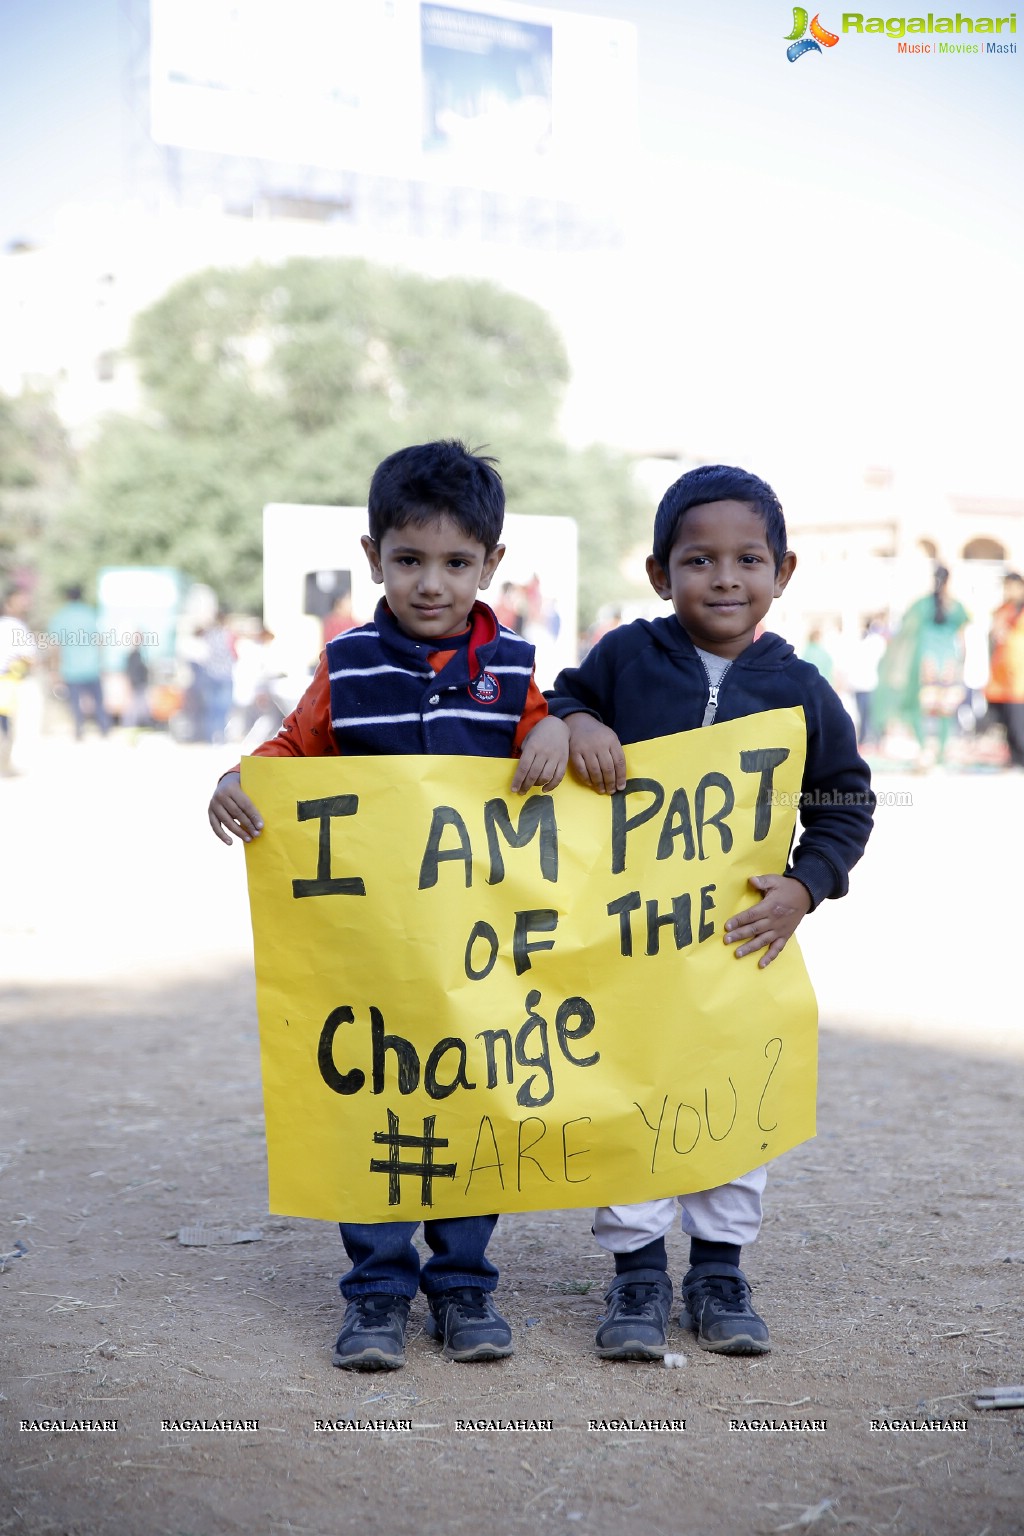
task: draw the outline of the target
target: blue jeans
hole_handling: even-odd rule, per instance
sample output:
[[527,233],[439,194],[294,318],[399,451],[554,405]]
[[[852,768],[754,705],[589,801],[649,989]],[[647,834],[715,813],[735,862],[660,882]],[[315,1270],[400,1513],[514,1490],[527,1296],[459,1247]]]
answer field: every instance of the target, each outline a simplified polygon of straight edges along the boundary
[[90,700],[91,712],[102,735],[106,736],[110,726],[110,722],[105,709],[100,679],[83,681],[67,681],[68,698],[73,718],[75,738],[79,741],[83,736],[86,713],[83,709],[83,700]]
[[418,1222],[396,1222],[369,1224],[339,1224],[343,1243],[353,1268],[338,1282],[346,1301],[357,1295],[382,1294],[400,1295],[412,1299],[421,1287],[427,1296],[467,1285],[491,1292],[496,1286],[499,1272],[486,1257],[486,1247],[499,1217],[493,1215],[425,1221],[424,1237],[433,1254],[421,1269],[419,1255],[411,1242]]

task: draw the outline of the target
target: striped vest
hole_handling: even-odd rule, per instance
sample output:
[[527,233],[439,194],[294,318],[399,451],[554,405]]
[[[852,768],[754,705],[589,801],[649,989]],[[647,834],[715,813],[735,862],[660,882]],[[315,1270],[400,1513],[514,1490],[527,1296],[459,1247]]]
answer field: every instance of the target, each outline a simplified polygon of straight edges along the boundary
[[433,671],[427,658],[435,651],[446,649],[445,641],[424,642],[405,635],[382,600],[372,623],[343,632],[326,645],[330,687],[331,728],[340,752],[346,755],[395,754],[447,754],[512,757],[515,732],[525,707],[534,664],[534,646],[500,625],[491,609],[478,600],[471,611],[472,630],[468,644],[462,644],[438,674]]

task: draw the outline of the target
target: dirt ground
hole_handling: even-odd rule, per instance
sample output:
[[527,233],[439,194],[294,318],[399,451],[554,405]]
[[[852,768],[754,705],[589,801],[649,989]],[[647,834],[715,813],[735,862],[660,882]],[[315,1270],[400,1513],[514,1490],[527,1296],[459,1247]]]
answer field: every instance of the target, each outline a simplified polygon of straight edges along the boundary
[[[383,1376],[340,1373],[329,1360],[340,1317],[341,1243],[331,1226],[267,1215],[258,1049],[241,856],[217,845],[202,823],[216,756],[205,748],[42,741],[0,791],[5,877],[0,894],[0,1255],[0,1508],[0,1533],[118,1536],[365,1532],[392,1536],[531,1531],[721,1536],[812,1530],[927,1536],[1017,1536],[1024,1531],[1024,1410],[980,1411],[977,1392],[1024,1381],[1024,1030],[1019,985],[1021,778],[997,774],[878,780],[913,803],[886,807],[851,897],[805,923],[801,938],[822,1007],[819,1136],[772,1166],[762,1238],[744,1257],[774,1348],[761,1360],[713,1358],[675,1329],[683,1369],[597,1361],[591,1349],[608,1270],[582,1210],[502,1218],[492,1247],[517,1345],[512,1360],[468,1367],[445,1362],[422,1332],[423,1302],[415,1303],[407,1368]],[[409,1432],[322,1433],[318,1419],[410,1419]],[[551,1431],[467,1433],[455,1425],[464,1418],[552,1420]],[[187,1418],[258,1420],[258,1430],[189,1434],[160,1427]],[[117,1419],[117,1432],[23,1431],[20,1421]],[[685,1430],[656,1433],[587,1427],[614,1418],[685,1420]],[[730,1420],[827,1420],[820,1431],[732,1430]],[[259,1232],[255,1241],[187,1246],[178,1237],[198,1227],[215,1236]],[[967,1421],[960,1429],[882,1430],[871,1421]],[[677,1282],[686,1264],[679,1234],[669,1249]]]

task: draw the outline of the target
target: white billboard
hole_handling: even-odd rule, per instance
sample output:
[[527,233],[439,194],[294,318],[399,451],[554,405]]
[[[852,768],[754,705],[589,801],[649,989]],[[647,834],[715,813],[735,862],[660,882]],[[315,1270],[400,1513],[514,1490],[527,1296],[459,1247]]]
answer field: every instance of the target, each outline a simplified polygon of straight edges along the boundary
[[153,138],[166,145],[414,180],[425,180],[546,196],[584,198],[627,167],[634,152],[636,132],[636,30],[630,23],[503,3],[480,6],[412,0],[151,0],[151,106]]

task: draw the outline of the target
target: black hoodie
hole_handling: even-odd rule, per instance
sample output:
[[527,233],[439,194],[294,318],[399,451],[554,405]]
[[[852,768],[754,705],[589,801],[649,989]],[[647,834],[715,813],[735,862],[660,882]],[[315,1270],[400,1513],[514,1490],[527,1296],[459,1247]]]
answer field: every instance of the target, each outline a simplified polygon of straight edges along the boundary
[[[807,743],[800,812],[802,829],[786,872],[808,888],[814,908],[824,899],[847,893],[849,872],[863,852],[871,829],[875,798],[871,790],[869,769],[857,751],[855,729],[837,694],[812,664],[798,659],[792,646],[778,635],[765,633],[732,662],[719,687],[716,724],[779,708],[802,706],[806,717]],[[580,667],[563,669],[547,696],[551,713],[562,718],[581,709],[614,729],[623,745],[700,728],[709,698],[709,679],[698,652],[674,615],[625,624],[608,633],[588,654]]]

